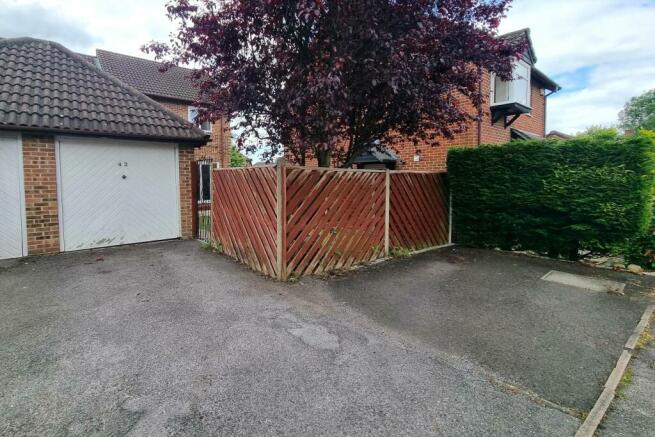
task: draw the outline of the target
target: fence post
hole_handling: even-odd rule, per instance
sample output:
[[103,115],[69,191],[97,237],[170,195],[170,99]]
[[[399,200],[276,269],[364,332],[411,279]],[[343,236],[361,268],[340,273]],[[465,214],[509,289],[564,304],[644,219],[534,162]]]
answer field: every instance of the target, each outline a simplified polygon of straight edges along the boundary
[[449,233],[448,238],[448,244],[452,244],[453,227],[452,226],[453,217],[452,202],[452,191],[450,191],[450,186],[449,188],[449,216],[448,229]]
[[385,211],[384,234],[384,251],[385,257],[388,257],[390,253],[390,237],[389,233],[390,223],[390,170],[386,168],[385,175]]
[[286,163],[284,157],[277,159],[276,166],[277,183],[276,202],[277,236],[277,241],[276,245],[277,251],[277,280],[284,281],[287,279],[286,238],[286,171],[285,167]]

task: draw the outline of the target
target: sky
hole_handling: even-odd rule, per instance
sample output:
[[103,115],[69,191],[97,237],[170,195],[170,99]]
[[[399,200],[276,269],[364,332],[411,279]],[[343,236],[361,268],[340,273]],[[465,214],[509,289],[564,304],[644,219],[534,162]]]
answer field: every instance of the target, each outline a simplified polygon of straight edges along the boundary
[[[536,66],[562,86],[563,90],[548,98],[547,130],[555,129],[567,133],[576,133],[592,125],[614,125],[617,121],[617,114],[629,98],[655,87],[655,45],[653,35],[655,24],[655,0],[516,0],[501,26],[502,33],[529,26],[538,61]],[[92,54],[98,48],[144,57],[139,48],[145,43],[152,40],[164,41],[174,28],[165,14],[165,0],[2,0],[0,11],[0,37],[28,36],[58,41],[69,48],[82,53]]]

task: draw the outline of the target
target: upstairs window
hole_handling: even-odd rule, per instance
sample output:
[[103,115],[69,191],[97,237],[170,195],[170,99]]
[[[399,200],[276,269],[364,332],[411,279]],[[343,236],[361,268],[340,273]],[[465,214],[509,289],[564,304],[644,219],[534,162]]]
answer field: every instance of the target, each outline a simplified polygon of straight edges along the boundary
[[494,74],[491,77],[491,94],[490,98],[491,106],[514,103],[518,103],[529,108],[530,106],[530,66],[525,62],[521,60],[514,63],[512,75],[514,80],[508,81],[504,81]]
[[196,122],[198,115],[198,107],[188,106],[188,121],[189,121],[195,124],[202,130],[207,133],[211,133],[212,128],[211,123],[207,121],[200,123]]

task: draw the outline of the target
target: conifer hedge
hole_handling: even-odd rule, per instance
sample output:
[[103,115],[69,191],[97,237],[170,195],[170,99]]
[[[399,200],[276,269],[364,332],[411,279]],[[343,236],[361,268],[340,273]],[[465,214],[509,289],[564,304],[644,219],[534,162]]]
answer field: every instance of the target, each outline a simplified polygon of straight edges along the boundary
[[564,141],[537,140],[450,150],[448,157],[448,169],[453,205],[453,222],[457,242],[464,245],[492,248],[530,250],[554,256],[577,257],[579,249],[603,250],[644,232],[648,229],[651,220],[654,176],[653,140],[642,136],[607,139],[578,138]]

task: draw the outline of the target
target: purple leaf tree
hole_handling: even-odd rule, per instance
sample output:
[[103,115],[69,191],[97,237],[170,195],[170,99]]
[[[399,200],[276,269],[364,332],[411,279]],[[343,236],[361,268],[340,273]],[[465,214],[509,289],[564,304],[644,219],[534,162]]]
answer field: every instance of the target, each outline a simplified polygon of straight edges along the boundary
[[347,167],[366,149],[391,147],[400,139],[418,144],[436,146],[441,138],[451,138],[482,114],[480,82],[484,70],[494,72],[505,79],[511,79],[512,61],[525,47],[497,37],[497,28],[511,0],[173,0],[167,5],[168,16],[179,25],[168,43],[152,42],[143,48],[169,65],[182,64],[198,67],[192,78],[199,91],[200,120],[210,120],[224,116],[237,121],[237,145],[243,150],[265,149],[264,157],[270,159],[282,152],[303,166],[309,158],[315,158],[321,166],[338,165]]

